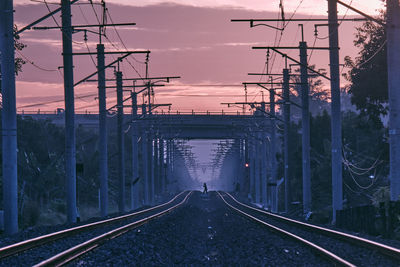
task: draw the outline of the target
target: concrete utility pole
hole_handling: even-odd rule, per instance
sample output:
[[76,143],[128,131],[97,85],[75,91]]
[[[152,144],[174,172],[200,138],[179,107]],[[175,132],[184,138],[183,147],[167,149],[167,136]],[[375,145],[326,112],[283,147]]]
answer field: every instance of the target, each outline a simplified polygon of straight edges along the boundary
[[65,105],[65,163],[66,179],[67,201],[67,219],[69,223],[75,223],[77,218],[76,193],[76,155],[75,124],[74,95],[73,63],[72,44],[71,10],[71,4],[70,0],[61,0],[62,26],[63,56],[64,85]]
[[[260,166],[261,170],[260,172],[261,178],[261,188],[262,202],[265,206],[267,203],[267,154],[266,145],[267,137],[265,132],[261,131],[259,136],[261,140],[260,154],[261,162]],[[266,117],[265,116],[266,109],[264,99],[261,105],[261,111],[263,112],[262,116]]]
[[160,160],[159,165],[160,171],[159,169],[161,184],[161,193],[162,195],[165,191],[165,183],[166,185],[165,178],[165,169],[164,158],[165,158],[164,154],[165,150],[164,147],[164,140],[160,139],[160,148],[159,152]]
[[144,126],[142,133],[141,143],[142,145],[142,155],[143,169],[144,189],[144,201],[145,205],[149,205],[150,204],[149,191],[149,165],[148,158],[149,160],[148,141],[148,132],[144,130],[145,128]]
[[270,90],[270,108],[271,120],[270,118],[271,126],[271,142],[270,146],[271,160],[271,181],[274,185],[271,190],[272,204],[272,210],[273,212],[277,212],[277,205],[278,201],[275,196],[276,196],[276,165],[276,142],[277,144],[276,135],[275,104],[275,94],[274,90]]
[[153,159],[154,151],[154,135],[152,131],[149,135],[148,146],[148,155],[149,173],[150,190],[149,195],[150,193],[150,204],[153,205],[154,203],[155,190],[154,177],[154,157]]
[[17,134],[16,111],[15,73],[15,68],[14,61],[15,59],[13,25],[14,27],[13,9],[13,0],[2,0],[0,3],[0,42],[2,82],[1,86],[2,100],[2,145],[3,161],[2,165],[3,173],[3,198],[4,220],[4,227],[5,233],[10,235],[18,232],[18,189],[17,166]]
[[302,110],[302,165],[303,187],[303,212],[306,213],[311,211],[311,189],[310,166],[310,126],[309,103],[309,91],[307,63],[307,43],[303,41],[299,43],[300,52],[300,56],[301,88]]
[[100,181],[100,206],[101,216],[104,217],[108,215],[108,163],[107,140],[107,122],[106,124],[107,116],[106,104],[105,71],[105,67],[104,44],[97,44],[97,59],[98,81],[98,88],[99,110],[99,159]]
[[252,201],[254,202],[255,194],[255,176],[256,162],[255,157],[256,159],[256,152],[255,148],[256,146],[255,142],[255,138],[252,137],[248,139],[249,141],[249,151],[250,171],[250,193]]
[[289,206],[291,198],[290,197],[290,184],[289,177],[290,173],[289,168],[289,142],[290,120],[290,102],[289,75],[289,71],[286,67],[283,71],[283,87],[284,109],[283,111],[284,115],[284,169],[285,191],[285,212],[289,212]]
[[389,103],[389,132],[390,154],[390,197],[392,201],[399,201],[400,197],[400,119],[400,51],[399,47],[400,41],[400,11],[399,2],[395,0],[387,0],[387,23],[386,27],[387,35],[387,53],[388,75]]
[[160,193],[159,172],[159,140],[160,139],[156,138],[154,140],[154,144],[153,163],[153,167],[154,185],[154,195],[158,195],[159,191]]
[[167,164],[166,183],[166,188],[167,192],[170,192],[170,186],[169,186],[172,180],[172,170],[173,166],[172,149],[172,140],[167,140],[167,148],[166,156],[167,156],[166,160]]
[[123,89],[122,72],[118,71],[114,74],[116,75],[117,93],[117,127],[118,157],[118,165],[119,185],[119,189],[118,208],[121,213],[125,212],[125,164],[124,141],[124,134],[123,123],[124,125],[123,118],[124,114],[123,109]]
[[261,149],[260,147],[261,153],[261,173],[262,201],[263,204],[266,205],[268,204],[267,195],[267,158],[266,139],[267,141],[266,135],[263,131],[260,136],[261,136],[262,140],[261,141]]
[[132,140],[132,166],[131,191],[131,210],[136,209],[139,205],[138,193],[139,183],[137,179],[139,179],[139,166],[138,139],[138,132],[136,120],[137,118],[137,95],[135,92],[131,92],[132,110],[131,136]]
[[328,0],[328,11],[329,33],[330,60],[331,94],[331,126],[332,162],[332,222],[336,223],[336,211],[342,209],[343,196],[342,189],[342,150],[341,127],[340,79],[339,60],[338,26],[337,8],[337,4],[336,0]]
[[261,179],[261,159],[262,161],[261,152],[261,135],[258,133],[256,133],[255,144],[256,142],[255,149],[256,153],[255,158],[255,201],[256,203],[260,203]]

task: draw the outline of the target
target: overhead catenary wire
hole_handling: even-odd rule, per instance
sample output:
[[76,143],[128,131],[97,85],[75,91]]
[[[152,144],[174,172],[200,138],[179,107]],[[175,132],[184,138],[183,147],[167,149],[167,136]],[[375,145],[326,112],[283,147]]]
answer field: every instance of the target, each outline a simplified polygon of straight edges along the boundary
[[[116,27],[114,26],[113,25],[114,31],[115,31],[118,38],[125,49],[128,50],[128,49],[119,33]],[[140,74],[129,60],[130,59],[126,59],[126,60],[128,63],[135,71],[141,79],[143,79],[141,75]],[[112,24],[113,23],[114,25],[114,22],[108,9],[106,9],[106,12]]]
[[[340,27],[346,17],[349,10],[349,8],[347,8],[343,17],[342,16],[342,20],[339,23],[338,27]],[[316,36],[315,34],[316,39],[323,40],[327,39],[332,35],[330,34],[324,37],[318,37],[316,32]],[[351,0],[348,5],[351,5],[353,1],[354,0]]]
[[379,52],[381,52],[385,46],[387,42],[387,40],[386,38],[382,44],[373,55],[366,60],[356,66],[359,67],[360,67],[372,60],[375,56],[379,54]]
[[40,66],[35,63],[22,53],[20,50],[16,49],[14,50],[27,62],[36,68],[42,71],[49,72],[55,72],[59,70],[57,69],[48,69]]
[[[62,28],[57,21],[53,14],[51,16],[53,20],[58,28],[62,29]],[[52,11],[48,5],[47,0],[42,0],[44,1],[43,3],[45,4],[48,11],[49,12],[51,13]],[[71,40],[73,43],[81,45],[84,45],[84,43],[73,41],[75,40]]]

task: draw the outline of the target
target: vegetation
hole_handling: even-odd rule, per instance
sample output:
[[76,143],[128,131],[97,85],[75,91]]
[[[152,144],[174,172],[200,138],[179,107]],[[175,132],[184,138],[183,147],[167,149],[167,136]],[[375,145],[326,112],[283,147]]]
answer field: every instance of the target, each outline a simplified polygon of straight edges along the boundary
[[[27,46],[18,40],[20,40],[20,36],[16,34],[15,34],[18,30],[16,25],[14,25],[14,45],[16,52],[21,51]],[[17,76],[18,74],[18,73],[22,71],[22,66],[27,63],[26,62],[23,58],[16,56],[15,59],[15,72]]]
[[[351,101],[360,110],[361,114],[370,118],[378,122],[381,115],[387,115],[387,108],[388,94],[387,71],[386,46],[386,35],[384,27],[368,20],[362,26],[357,28],[357,33],[353,44],[360,49],[358,56],[354,60],[350,56],[345,57],[345,65],[351,69],[344,77],[351,82],[349,88],[349,92],[352,96]],[[386,20],[384,12],[381,12],[381,19]]]
[[[343,76],[351,82],[348,88],[342,94],[351,94],[351,101],[356,107],[358,111],[354,112],[350,110],[342,112],[343,164],[343,190],[345,207],[376,204],[388,199],[389,148],[388,143],[388,132],[382,121],[387,112],[388,93],[387,88],[386,51],[386,39],[384,27],[371,22],[367,22],[358,28],[354,43],[360,50],[359,54],[354,60],[349,57],[345,58],[346,66],[350,68],[349,72]],[[313,210],[322,211],[331,209],[331,146],[330,141],[331,129],[329,110],[326,100],[330,99],[317,80],[311,80],[310,89],[312,98],[310,106],[314,105],[322,107],[318,113],[318,109],[312,109],[311,126],[311,174]],[[291,151],[290,158],[292,166],[290,187],[292,202],[302,202],[301,129],[301,120],[292,123],[290,135],[291,139]],[[292,93],[291,99],[298,103],[300,92],[298,87]],[[282,156],[279,156],[280,162],[280,177],[283,177],[283,169]],[[384,19],[384,13],[380,16]],[[301,118],[299,112],[297,118]]]
[[[19,196],[18,202],[20,225],[23,228],[30,226],[42,224],[59,224],[65,222],[66,203],[65,188],[64,139],[64,128],[55,125],[49,121],[43,120],[36,120],[29,117],[17,116],[18,137],[18,188]],[[98,136],[96,132],[79,126],[76,130],[76,162],[82,166],[82,170],[77,173],[77,199],[80,215],[82,219],[98,216],[98,197],[99,181],[98,152],[97,148]],[[111,131],[109,135],[109,181],[110,195],[109,200],[110,212],[115,212],[117,205],[117,195],[118,185],[116,151],[116,133]],[[127,173],[129,173],[130,163],[129,151],[131,141],[126,137],[126,161]],[[2,196],[0,202],[0,209],[2,209]],[[2,183],[0,178],[0,188]]]

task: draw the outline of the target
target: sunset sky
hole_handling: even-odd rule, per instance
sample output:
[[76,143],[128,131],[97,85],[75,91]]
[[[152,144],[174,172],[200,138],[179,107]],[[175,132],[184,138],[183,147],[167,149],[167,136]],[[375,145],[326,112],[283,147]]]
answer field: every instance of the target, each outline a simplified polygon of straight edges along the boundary
[[[251,46],[262,46],[278,44],[280,38],[280,46],[297,46],[301,37],[298,24],[293,22],[287,25],[283,34],[267,27],[250,28],[248,23],[232,23],[229,19],[242,18],[277,18],[279,13],[279,1],[244,0],[200,1],[179,0],[171,1],[153,1],[107,0],[107,6],[113,23],[130,22],[138,23],[135,27],[119,27],[118,32],[124,43],[124,46],[113,28],[108,28],[106,33],[109,40],[105,39],[104,43],[108,51],[117,49],[142,50],[151,50],[150,59],[150,76],[182,76],[180,80],[173,81],[170,86],[155,88],[156,103],[173,103],[172,110],[194,111],[235,111],[219,104],[223,102],[243,101],[243,89],[240,85],[245,81],[260,81],[260,77],[248,76],[249,72],[262,72],[265,66],[266,52],[259,50],[252,50]],[[57,30],[49,31],[27,31],[21,35],[21,41],[27,45],[21,55],[34,64],[27,63],[23,68],[23,72],[17,77],[17,106],[20,111],[51,111],[59,107],[63,108],[63,95],[62,72],[58,67],[62,65],[61,48],[61,33]],[[285,0],[284,5],[285,17],[290,18],[296,10],[293,18],[309,18],[313,16],[326,16],[327,0]],[[24,0],[15,0],[15,21],[19,28],[44,15],[48,12],[45,4]],[[86,83],[75,88],[77,112],[97,111],[96,93],[97,89],[96,84]],[[345,55],[356,56],[358,50],[353,46],[354,28],[360,23],[346,22],[340,25],[340,57],[342,62]],[[73,17],[73,24],[96,24],[97,20],[91,5],[74,5],[72,9]],[[95,71],[95,66],[89,56],[74,56],[74,73],[76,81]],[[144,56],[138,55],[122,63],[121,68],[125,77],[134,78],[139,76],[131,65],[144,77]],[[95,51],[98,38],[92,34],[88,34],[88,40],[85,44],[82,32],[73,35],[74,43],[74,51]],[[385,8],[380,0],[345,0],[370,15],[376,15],[378,9]],[[304,28],[306,40],[309,46],[327,46],[327,40],[314,39],[314,25],[309,21]],[[328,69],[328,52],[314,51],[310,59],[310,64],[316,64],[318,68]],[[274,73],[282,71],[283,63],[280,57],[276,57],[272,69]],[[260,89],[253,88],[249,90],[250,100],[261,100]],[[115,90],[108,90],[108,106],[115,105]],[[39,26],[56,26],[54,20],[50,17]],[[354,13],[341,8],[338,16],[350,16]],[[327,34],[327,28],[320,28],[318,38],[324,38]],[[50,9],[57,9],[56,0],[48,0]],[[298,50],[287,52],[292,56],[298,59]],[[107,72],[107,78],[113,78],[113,72],[111,68]],[[99,6],[94,7],[99,17],[102,11]],[[106,58],[106,63],[114,60],[111,56]],[[56,14],[55,18],[60,24],[60,15]],[[80,3],[89,3],[85,0],[81,0]]]

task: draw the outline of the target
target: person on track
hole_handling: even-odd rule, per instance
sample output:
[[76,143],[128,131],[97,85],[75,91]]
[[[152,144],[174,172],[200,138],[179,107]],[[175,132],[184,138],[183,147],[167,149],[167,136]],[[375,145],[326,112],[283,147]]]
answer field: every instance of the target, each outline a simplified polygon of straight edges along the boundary
[[203,188],[203,194],[207,194],[208,192],[207,186],[205,182],[203,185],[204,190]]

